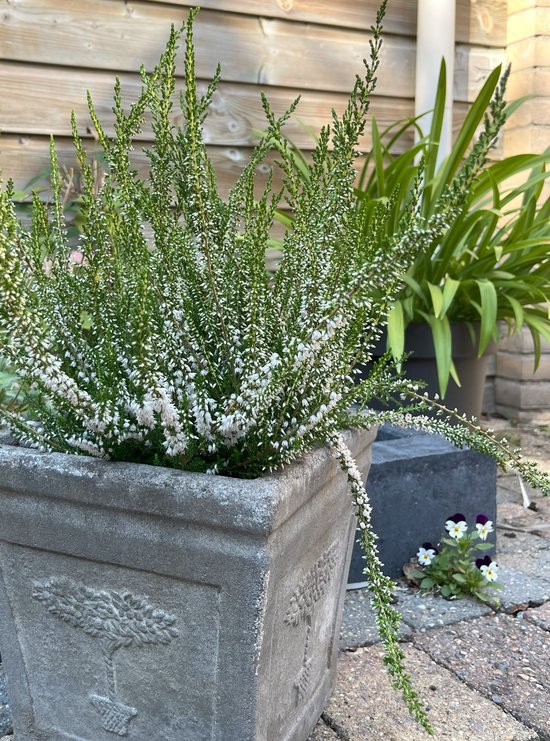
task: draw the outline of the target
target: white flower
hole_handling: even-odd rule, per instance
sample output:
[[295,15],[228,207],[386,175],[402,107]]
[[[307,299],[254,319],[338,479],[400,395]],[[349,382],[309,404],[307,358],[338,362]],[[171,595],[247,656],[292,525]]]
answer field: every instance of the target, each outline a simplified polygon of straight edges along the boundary
[[432,548],[420,547],[416,555],[417,555],[418,561],[420,565],[425,566],[430,565],[436,555],[436,551]]
[[484,515],[478,515],[476,522],[476,530],[477,528],[479,538],[483,540],[487,539],[488,534],[494,531],[493,522]]
[[455,539],[459,539],[463,537],[467,530],[467,524],[465,520],[463,515],[459,514],[455,514],[445,522],[445,528],[449,533],[450,537]]
[[492,562],[488,565],[483,565],[479,568],[484,577],[489,581],[496,581],[498,578],[498,563]]

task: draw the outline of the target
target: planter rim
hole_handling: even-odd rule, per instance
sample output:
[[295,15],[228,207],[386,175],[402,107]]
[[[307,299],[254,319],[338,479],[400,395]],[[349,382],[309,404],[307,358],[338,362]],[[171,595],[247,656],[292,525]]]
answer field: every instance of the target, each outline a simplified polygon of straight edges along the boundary
[[[274,531],[310,499],[313,479],[326,481],[341,473],[338,464],[326,448],[320,446],[279,471],[254,479],[241,479],[211,475],[143,464],[100,460],[95,458],[61,453],[44,453],[33,449],[3,443],[0,437],[0,488],[17,496],[45,497],[91,507],[150,515],[198,525],[207,524],[221,529],[242,531],[260,537]],[[369,430],[348,430],[343,433],[357,456],[371,444],[376,435],[376,428]]]

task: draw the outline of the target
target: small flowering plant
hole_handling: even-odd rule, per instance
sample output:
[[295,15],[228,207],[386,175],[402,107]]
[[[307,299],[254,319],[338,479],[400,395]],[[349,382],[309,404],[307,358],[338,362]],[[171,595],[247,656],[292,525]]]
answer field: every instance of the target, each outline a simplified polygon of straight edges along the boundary
[[444,526],[449,536],[442,538],[438,548],[427,542],[423,543],[416,554],[421,570],[413,571],[409,576],[418,580],[421,589],[435,591],[447,598],[458,599],[467,593],[483,601],[498,605],[498,600],[490,591],[502,587],[498,582],[498,565],[487,555],[479,557],[479,553],[493,549],[494,545],[486,541],[489,534],[494,531],[493,522],[484,514],[479,514],[476,519],[475,528],[469,531],[466,519],[463,514],[457,513],[448,518]]
[[[485,453],[550,493],[550,479],[471,420],[457,416],[434,401],[435,416],[424,414],[431,405],[416,386],[393,372],[388,356],[375,365],[368,378],[360,380],[358,366],[367,364],[408,266],[444,232],[466,205],[505,119],[504,82],[498,85],[480,136],[427,218],[420,202],[424,176],[420,168],[407,207],[395,223],[390,198],[377,201],[367,233],[355,203],[356,161],[380,59],[384,1],[378,11],[362,76],[358,74],[344,111],[321,129],[307,183],[299,177],[283,126],[298,104],[298,99],[279,117],[262,95],[267,129],[227,197],[220,195],[202,128],[221,76],[219,68],[204,94],[199,94],[196,78],[192,12],[182,28],[173,30],[158,65],[151,71],[141,70],[142,91],[126,110],[118,79],[114,91],[115,136],[108,137],[89,98],[90,113],[104,157],[105,175],[99,184],[73,117],[73,138],[82,176],[80,235],[77,245],[66,227],[65,199],[53,139],[51,145],[51,204],[33,194],[31,227],[18,220],[11,181],[0,192],[0,353],[17,373],[29,404],[26,416],[7,406],[0,406],[0,418],[25,444],[45,450],[172,467],[209,474],[252,478],[290,463],[317,445],[328,445],[347,477],[352,503],[360,525],[366,575],[393,687],[400,691],[413,716],[428,730],[429,722],[404,665],[398,630],[400,616],[392,606],[393,583],[383,572],[371,523],[371,507],[361,474],[340,432],[347,427],[368,428],[386,422],[445,435],[451,442]],[[273,276],[265,268],[275,215],[283,198],[293,215],[293,228],[285,234],[280,262]],[[155,137],[146,152],[149,168],[144,177],[135,170],[131,152],[138,144],[146,120]],[[282,185],[275,186],[273,172],[261,186],[255,176],[270,152],[275,154]],[[372,399],[398,402],[383,412],[372,410]],[[184,46],[183,76],[176,72],[179,42]]]

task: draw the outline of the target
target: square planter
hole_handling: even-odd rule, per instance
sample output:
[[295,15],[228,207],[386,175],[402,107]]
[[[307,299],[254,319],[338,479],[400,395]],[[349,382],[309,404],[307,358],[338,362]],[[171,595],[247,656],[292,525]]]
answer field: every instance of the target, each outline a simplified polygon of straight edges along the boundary
[[[118,736],[139,741],[299,741],[308,737],[333,687],[344,590],[355,528],[346,479],[326,449],[319,449],[279,473],[254,480],[242,480],[59,454],[45,454],[9,445],[0,445],[0,650],[5,667],[17,741],[111,741]],[[374,432],[352,432],[346,437],[362,470],[367,473]]]

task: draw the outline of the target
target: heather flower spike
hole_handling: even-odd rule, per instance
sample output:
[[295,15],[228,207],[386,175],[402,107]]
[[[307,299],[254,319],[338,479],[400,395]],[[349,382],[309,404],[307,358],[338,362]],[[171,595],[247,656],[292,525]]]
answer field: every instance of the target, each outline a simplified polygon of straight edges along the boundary
[[479,538],[483,540],[487,539],[488,534],[494,531],[493,523],[487,516],[483,514],[479,514],[476,519],[476,527]]
[[464,515],[460,513],[457,513],[449,518],[446,522],[445,527],[449,534],[451,538],[458,539],[462,538],[466,534],[467,528],[467,524]]

